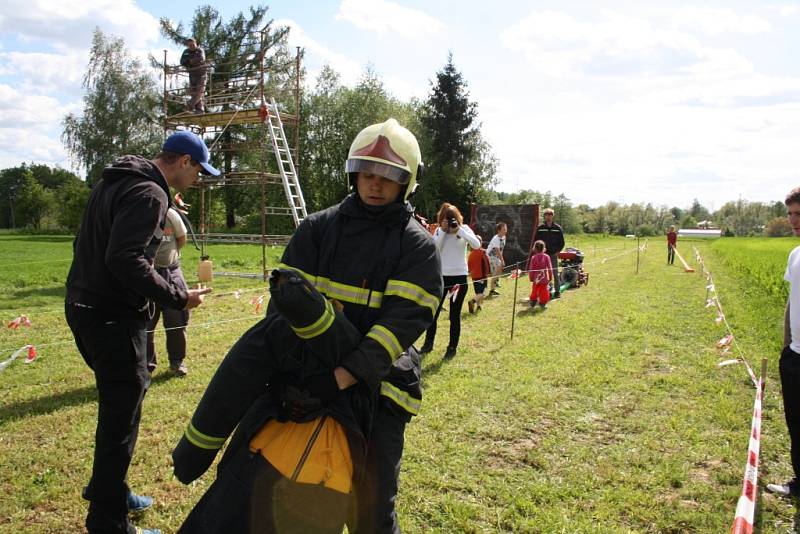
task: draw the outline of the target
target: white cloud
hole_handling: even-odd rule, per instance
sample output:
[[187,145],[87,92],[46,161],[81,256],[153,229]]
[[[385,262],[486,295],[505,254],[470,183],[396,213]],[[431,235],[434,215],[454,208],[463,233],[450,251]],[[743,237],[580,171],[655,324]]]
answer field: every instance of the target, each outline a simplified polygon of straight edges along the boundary
[[[657,97],[619,101],[605,108],[565,95],[542,104],[525,108],[482,106],[484,133],[491,141],[502,163],[503,190],[526,188],[565,194],[575,202],[595,206],[608,200],[661,203],[679,206],[695,197],[705,204],[720,204],[739,195],[752,200],[777,199],[799,179],[800,159],[792,134],[800,129],[800,98],[768,105],[736,109],[659,103]],[[749,86],[750,92],[768,94],[768,79]],[[524,136],[506,126],[513,123],[530,125]],[[798,81],[784,82],[783,87],[797,86]]]
[[143,47],[158,38],[158,19],[138,7],[133,0],[4,0],[3,15],[0,19],[0,33],[16,34],[24,41],[41,41],[59,49],[76,49],[86,48],[90,43],[92,31],[96,27],[109,34],[124,38],[127,44],[135,48]]
[[790,16],[794,15],[800,11],[800,6],[793,4],[782,4],[784,5],[770,6],[774,9],[777,9],[781,16]]
[[[290,27],[289,42],[290,47],[300,46],[305,49],[308,72],[307,83],[313,86],[323,65],[328,64],[341,76],[342,83],[349,85],[354,84],[360,76],[363,69],[358,63],[347,56],[330,49],[309,36],[300,25],[291,19],[277,19],[274,23],[275,27],[284,26]],[[308,68],[308,61],[311,61],[312,68]]]
[[338,20],[346,20],[362,30],[383,35],[396,34],[409,39],[425,36],[437,36],[446,30],[445,24],[439,20],[421,11],[405,7],[393,2],[382,0],[342,0],[336,18]]
[[712,74],[746,71],[750,69],[749,61],[734,50],[706,47],[694,36],[688,32],[665,27],[648,19],[611,11],[603,11],[598,19],[578,19],[564,12],[534,10],[525,17],[502,32],[501,41],[509,50],[522,52],[532,68],[552,77],[575,77],[585,75],[604,77],[630,78],[640,76],[680,76],[697,72]]
[[21,84],[27,92],[38,93],[47,93],[57,91],[79,91],[87,61],[86,53],[71,52],[63,54],[16,52],[0,52],[0,76],[19,77],[24,80]]
[[64,107],[53,97],[42,95],[32,95],[0,83],[0,127],[12,125],[17,126],[24,126],[39,127],[43,129],[48,129],[59,124],[64,114]]
[[0,128],[0,168],[7,168],[17,166],[24,162],[44,163],[51,165],[58,165],[67,168],[66,155],[62,145],[58,139],[37,130],[13,127],[15,128]]
[[724,33],[737,33],[749,35],[764,33],[771,31],[772,27],[769,21],[753,14],[740,14],[730,9],[720,9],[690,6],[685,6],[673,12],[670,18],[670,22],[673,27],[681,29],[697,30],[710,35],[716,35]]
[[66,113],[77,109],[77,103],[61,104],[55,98],[43,95],[32,95],[0,83],[0,168],[15,166],[25,161],[32,161],[53,164],[64,164],[66,157],[64,149],[60,141],[61,122]]

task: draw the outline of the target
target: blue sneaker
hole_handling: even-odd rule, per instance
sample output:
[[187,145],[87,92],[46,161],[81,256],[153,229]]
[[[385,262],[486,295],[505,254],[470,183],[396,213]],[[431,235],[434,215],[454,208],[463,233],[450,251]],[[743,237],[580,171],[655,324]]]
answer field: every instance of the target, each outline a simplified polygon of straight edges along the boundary
[[[152,497],[137,495],[132,492],[129,492],[127,498],[127,506],[129,512],[140,512],[145,510],[149,508],[153,505],[153,499]],[[150,532],[158,532],[156,531],[144,531],[145,533]]]
[[137,527],[135,527],[135,533],[138,534],[161,534],[161,530],[159,529],[144,529]]

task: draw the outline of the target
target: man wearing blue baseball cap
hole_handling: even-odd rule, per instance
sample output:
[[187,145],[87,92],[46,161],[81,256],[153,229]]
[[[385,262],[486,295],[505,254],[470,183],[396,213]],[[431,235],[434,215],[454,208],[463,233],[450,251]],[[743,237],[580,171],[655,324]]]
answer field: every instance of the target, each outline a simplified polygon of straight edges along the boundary
[[181,192],[197,180],[199,173],[216,175],[221,173],[209,164],[209,152],[203,140],[192,132],[180,131],[167,138],[160,153],[152,160],[132,155],[122,156],[106,169],[91,193],[74,245],[73,261],[68,275],[65,314],[80,354],[94,373],[98,396],[98,417],[91,479],[82,494],[90,503],[86,523],[89,533],[160,533],[156,530],[137,530],[129,521],[128,512],[144,510],[152,505],[152,498],[134,494],[127,485],[126,478],[137,437],[143,399],[150,382],[147,366],[146,325],[154,302],[170,308],[189,309],[199,306],[210,289],[187,289],[173,285],[158,274],[152,263],[161,239],[170,202],[170,186]]

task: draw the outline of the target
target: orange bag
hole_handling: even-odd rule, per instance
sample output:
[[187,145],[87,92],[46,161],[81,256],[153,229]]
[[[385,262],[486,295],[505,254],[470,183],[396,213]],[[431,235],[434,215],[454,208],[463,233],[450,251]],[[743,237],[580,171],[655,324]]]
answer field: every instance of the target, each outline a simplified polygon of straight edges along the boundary
[[282,422],[272,419],[251,440],[249,447],[252,452],[258,452],[285,477],[297,483],[314,484],[322,484],[329,489],[348,494],[352,487],[353,465],[348,443],[343,427],[335,420],[327,416],[306,423]]

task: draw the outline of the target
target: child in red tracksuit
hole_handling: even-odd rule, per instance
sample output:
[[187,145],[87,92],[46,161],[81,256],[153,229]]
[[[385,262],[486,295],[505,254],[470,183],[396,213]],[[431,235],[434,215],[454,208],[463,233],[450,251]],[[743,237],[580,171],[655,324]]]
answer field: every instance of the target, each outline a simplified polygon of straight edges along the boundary
[[549,284],[553,279],[553,275],[552,264],[550,258],[547,254],[545,244],[543,240],[537,240],[534,244],[533,251],[533,255],[530,260],[529,267],[529,277],[532,284],[532,291],[530,297],[530,306],[534,307],[538,304],[545,310],[550,299]]

